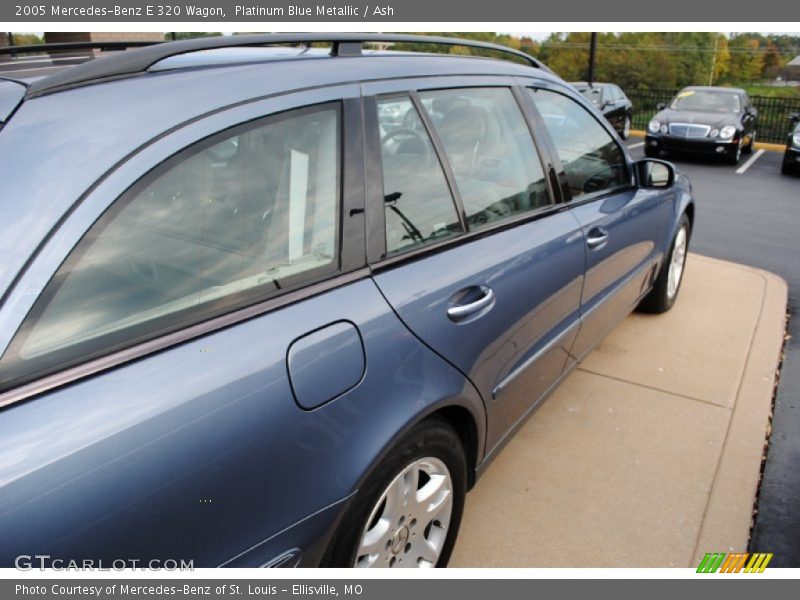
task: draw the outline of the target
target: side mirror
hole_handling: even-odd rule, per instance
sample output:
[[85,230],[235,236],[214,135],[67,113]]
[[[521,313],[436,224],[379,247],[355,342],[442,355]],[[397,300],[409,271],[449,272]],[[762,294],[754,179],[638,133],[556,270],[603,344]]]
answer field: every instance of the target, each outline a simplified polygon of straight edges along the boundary
[[747,112],[749,114],[754,117],[757,117],[758,113],[757,109],[756,108],[751,106],[752,107],[748,107]]
[[789,118],[790,122],[794,123],[800,121],[800,112],[794,112],[796,113],[791,113],[788,118]]
[[656,159],[644,159],[635,163],[634,167],[637,186],[641,188],[656,189],[663,189],[671,187],[674,183],[675,179],[675,168],[671,163]]
[[663,110],[667,107],[666,103],[662,102],[658,102],[656,106],[657,110]]

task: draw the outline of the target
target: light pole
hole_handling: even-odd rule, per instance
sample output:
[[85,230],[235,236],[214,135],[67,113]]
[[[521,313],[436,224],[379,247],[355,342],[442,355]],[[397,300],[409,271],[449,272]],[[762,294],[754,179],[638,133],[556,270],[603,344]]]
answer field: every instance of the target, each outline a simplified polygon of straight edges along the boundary
[[715,67],[716,65],[717,54],[718,42],[718,38],[719,34],[715,32],[714,37],[714,49],[713,51],[711,67],[709,75],[709,80],[708,85],[711,86],[713,85]]

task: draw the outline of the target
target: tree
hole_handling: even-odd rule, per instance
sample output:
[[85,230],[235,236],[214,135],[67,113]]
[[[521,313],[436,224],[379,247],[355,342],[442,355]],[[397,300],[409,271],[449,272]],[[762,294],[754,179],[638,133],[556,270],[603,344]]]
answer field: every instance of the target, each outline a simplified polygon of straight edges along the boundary
[[760,51],[759,40],[753,38],[748,34],[733,35],[729,42],[731,52],[730,61],[730,68],[725,82],[734,83],[751,83],[761,78],[764,66],[765,55]]
[[779,76],[785,63],[777,46],[772,41],[768,41],[764,54],[764,59],[761,77],[772,80]]
[[202,37],[214,37],[223,35],[219,32],[176,32],[172,33],[164,33],[165,41],[190,39]]
[[43,38],[33,33],[12,33],[13,45],[17,46],[26,45],[35,45],[44,43]]

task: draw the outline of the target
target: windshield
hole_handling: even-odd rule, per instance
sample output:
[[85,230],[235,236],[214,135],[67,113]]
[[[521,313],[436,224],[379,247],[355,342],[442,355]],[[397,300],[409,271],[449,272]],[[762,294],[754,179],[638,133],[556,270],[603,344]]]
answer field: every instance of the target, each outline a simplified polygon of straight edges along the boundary
[[738,113],[740,110],[740,101],[739,96],[733,93],[693,90],[684,90],[677,95],[669,107],[674,110],[721,112],[719,113]]
[[592,102],[594,104],[600,104],[602,99],[602,88],[585,86],[578,88],[579,92]]

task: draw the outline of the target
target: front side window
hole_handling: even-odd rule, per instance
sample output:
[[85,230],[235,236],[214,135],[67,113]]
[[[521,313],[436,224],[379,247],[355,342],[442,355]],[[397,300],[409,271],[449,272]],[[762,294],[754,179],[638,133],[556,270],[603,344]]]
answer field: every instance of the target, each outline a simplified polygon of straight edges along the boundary
[[561,94],[547,90],[529,88],[528,91],[536,106],[553,141],[566,175],[573,200],[589,194],[611,191],[628,185],[629,181],[626,160],[620,147],[602,125],[584,108],[577,102]]
[[286,113],[223,133],[178,154],[129,190],[95,223],[46,287],[18,333],[0,367],[0,385],[101,354],[136,340],[248,303],[338,268],[339,108],[329,106]]
[[409,96],[379,99],[378,104],[378,114],[383,174],[386,238],[386,250],[390,255],[448,238],[462,232],[455,205],[447,181],[428,133]]
[[436,128],[453,171],[469,225],[472,230],[549,205],[550,199],[542,165],[522,113],[510,89],[506,88],[468,88],[420,92],[420,99]]

